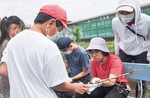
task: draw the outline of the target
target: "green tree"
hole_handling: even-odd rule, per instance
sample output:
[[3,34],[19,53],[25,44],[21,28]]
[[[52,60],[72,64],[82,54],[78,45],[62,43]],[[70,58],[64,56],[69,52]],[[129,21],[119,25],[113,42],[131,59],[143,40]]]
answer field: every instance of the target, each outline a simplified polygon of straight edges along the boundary
[[75,41],[77,42],[80,42],[80,28],[79,27],[75,27],[74,31],[73,29],[72,32],[75,37]]

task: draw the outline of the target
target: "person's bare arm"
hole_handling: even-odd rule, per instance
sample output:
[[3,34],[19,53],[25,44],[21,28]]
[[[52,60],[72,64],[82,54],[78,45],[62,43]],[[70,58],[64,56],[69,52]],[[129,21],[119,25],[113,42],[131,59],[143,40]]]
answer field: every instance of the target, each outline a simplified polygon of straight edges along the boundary
[[71,77],[73,81],[74,80],[80,79],[85,76],[89,73],[89,68],[83,68],[83,71],[73,77]]
[[2,62],[0,65],[0,75],[7,79],[8,79],[8,76],[7,67],[6,63]]
[[116,80],[116,76],[112,74],[110,74],[108,79],[101,79],[97,77],[93,77],[91,78],[90,83],[92,84],[95,83],[93,84],[97,83],[100,83],[100,86],[108,87],[109,86],[113,86],[115,84]]
[[110,80],[109,80],[102,82],[102,86],[113,86],[116,81],[116,79],[111,79],[112,78],[117,77],[115,75],[111,74],[110,73],[109,78]]
[[80,94],[83,94],[88,91],[88,86],[82,83],[74,83],[64,82],[60,84],[52,88],[52,89],[66,91],[73,91]]

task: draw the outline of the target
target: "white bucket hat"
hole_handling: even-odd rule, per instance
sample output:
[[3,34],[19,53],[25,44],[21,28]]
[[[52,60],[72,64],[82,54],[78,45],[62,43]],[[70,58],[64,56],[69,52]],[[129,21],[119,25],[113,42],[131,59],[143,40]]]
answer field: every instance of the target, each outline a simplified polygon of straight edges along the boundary
[[89,45],[86,50],[86,51],[93,50],[100,50],[104,52],[110,52],[107,47],[106,44],[105,40],[102,38],[92,38]]

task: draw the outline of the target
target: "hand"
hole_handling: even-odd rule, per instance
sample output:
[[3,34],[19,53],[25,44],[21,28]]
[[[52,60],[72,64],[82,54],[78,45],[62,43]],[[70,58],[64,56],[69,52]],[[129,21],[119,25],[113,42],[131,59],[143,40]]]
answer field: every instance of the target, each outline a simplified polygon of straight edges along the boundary
[[96,88],[101,86],[102,84],[102,82],[100,78],[93,78],[91,82],[93,84],[88,84],[89,88],[90,89],[86,92],[89,94],[91,94],[92,91],[96,89]]
[[89,88],[90,89],[86,92],[89,94],[91,94],[91,92],[97,88],[98,86],[99,88],[99,84],[88,84]]
[[88,85],[86,85],[81,82],[79,83],[73,83],[75,88],[74,89],[74,90],[76,93],[83,94],[89,90]]
[[93,84],[98,84],[99,86],[99,88],[102,84],[102,82],[100,78],[93,78],[91,82]]

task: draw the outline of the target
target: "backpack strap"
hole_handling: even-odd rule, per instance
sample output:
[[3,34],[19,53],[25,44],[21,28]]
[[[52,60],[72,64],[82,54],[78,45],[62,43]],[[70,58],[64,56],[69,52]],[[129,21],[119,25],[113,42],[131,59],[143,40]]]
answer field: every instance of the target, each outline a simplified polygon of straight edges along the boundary
[[136,35],[144,38],[145,41],[147,39],[142,35],[137,33],[132,29],[128,26],[125,27],[127,28],[134,34],[138,34]]

